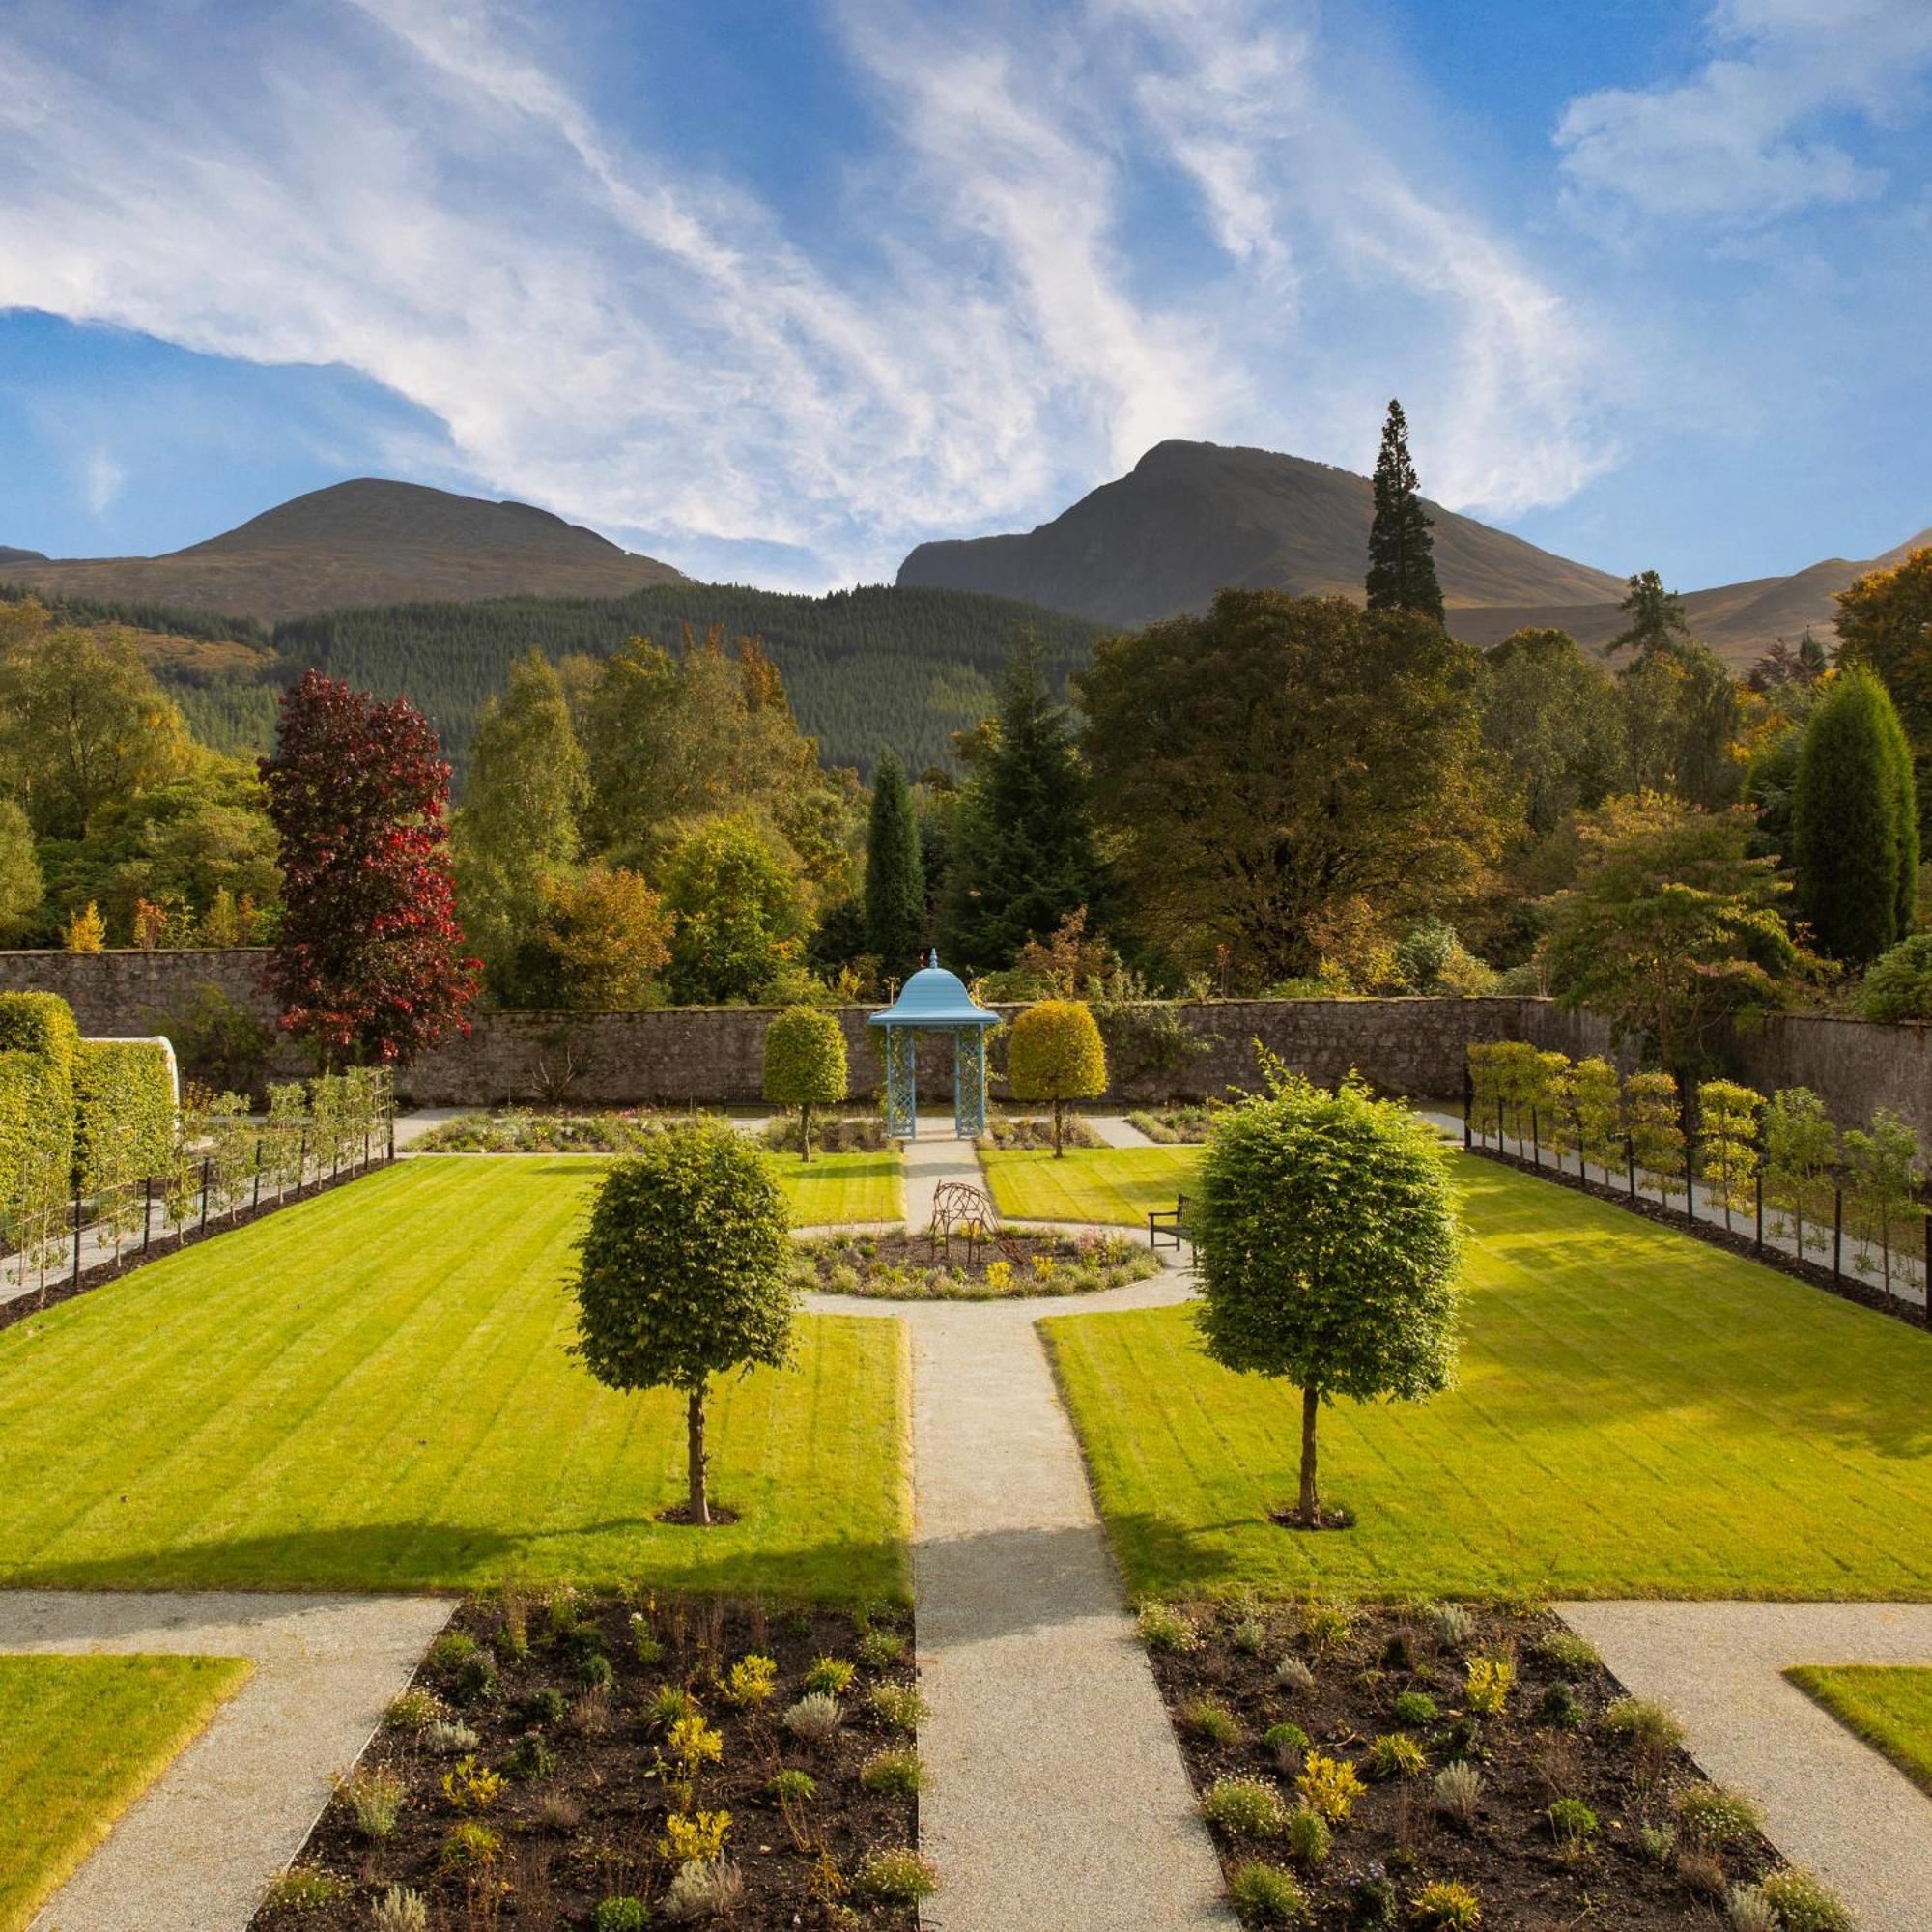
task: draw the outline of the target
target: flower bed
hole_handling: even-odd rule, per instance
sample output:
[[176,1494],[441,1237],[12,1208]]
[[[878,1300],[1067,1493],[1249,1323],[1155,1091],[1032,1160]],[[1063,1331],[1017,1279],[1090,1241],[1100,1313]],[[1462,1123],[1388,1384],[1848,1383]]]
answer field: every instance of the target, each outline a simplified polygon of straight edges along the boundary
[[1216,1110],[1206,1105],[1186,1104],[1152,1110],[1137,1110],[1127,1115],[1128,1122],[1151,1140],[1160,1144],[1203,1144],[1209,1138]]
[[535,1153],[633,1151],[662,1130],[665,1117],[644,1111],[558,1114],[508,1111],[499,1113],[467,1115],[433,1126],[412,1145],[415,1152]]
[[910,1634],[892,1619],[768,1612],[758,1604],[581,1601],[564,1592],[543,1604],[469,1602],[442,1635],[253,1923],[259,1932],[475,1926],[615,1931],[719,1917],[741,1927],[912,1928],[933,1875],[915,1851],[919,1776]]
[[[980,1144],[1003,1149],[1052,1150],[1054,1143],[1051,1117],[1017,1116],[995,1114],[989,1118]],[[1069,1112],[1063,1115],[1063,1145],[1069,1148],[1097,1148],[1105,1145],[1098,1133],[1081,1117]]]
[[995,1242],[983,1241],[970,1261],[965,1237],[954,1235],[951,1255],[932,1260],[930,1240],[920,1235],[883,1234],[876,1236],[833,1236],[800,1242],[793,1279],[802,1290],[893,1299],[996,1299],[1015,1296],[1078,1294],[1124,1285],[1160,1273],[1161,1264],[1146,1248],[1124,1236],[1067,1237],[1050,1235],[1009,1235],[1007,1238],[1020,1259],[1009,1259]]
[[[822,1114],[814,1110],[811,1122],[812,1152],[883,1151],[892,1146],[886,1134],[883,1121],[875,1114],[851,1115]],[[765,1142],[773,1151],[798,1152],[800,1144],[798,1120],[794,1113],[771,1121],[765,1130]]]
[[1255,1607],[1235,1603],[1189,1612],[1156,1605],[1142,1611],[1142,1631],[1243,1922],[1342,1932],[1342,1928],[1605,1928],[1712,1927],[1728,1910],[1739,1926],[1850,1926],[1827,1893],[1806,1917],[1808,1878],[1781,1871],[1748,1804],[1701,1780],[1667,1712],[1626,1697],[1590,1648],[1551,1615],[1440,1605],[1424,1608]]

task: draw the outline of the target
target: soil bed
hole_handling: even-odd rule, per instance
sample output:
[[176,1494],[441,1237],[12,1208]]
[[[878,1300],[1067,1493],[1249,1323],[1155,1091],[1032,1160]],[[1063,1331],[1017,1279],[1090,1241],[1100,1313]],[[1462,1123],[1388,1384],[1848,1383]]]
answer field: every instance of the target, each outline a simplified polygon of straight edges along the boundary
[[[980,1145],[1006,1150],[1037,1151],[1053,1149],[1054,1142],[1052,1118],[997,1114],[989,1118]],[[1096,1130],[1075,1113],[1063,1114],[1062,1143],[1065,1148],[1099,1148],[1106,1145]]]
[[[853,1151],[881,1152],[893,1146],[877,1114],[850,1115],[821,1114],[814,1109],[810,1126],[813,1153],[829,1153]],[[799,1125],[796,1112],[772,1120],[765,1129],[765,1144],[775,1151],[798,1153],[800,1146]]]
[[494,1153],[622,1152],[639,1151],[663,1129],[667,1118],[647,1110],[580,1114],[554,1114],[520,1111],[468,1115],[436,1124],[414,1142],[412,1153]]
[[[1461,1884],[1476,1894],[1483,1932],[1557,1932],[1557,1928],[1709,1928],[1719,1921],[1726,1886],[1749,1884],[1778,1863],[1768,1843],[1748,1826],[1720,1850],[1698,1855],[1675,1806],[1680,1793],[1704,1784],[1690,1758],[1670,1741],[1634,1747],[1602,1721],[1623,1690],[1585,1647],[1561,1658],[1543,1646],[1576,1639],[1554,1615],[1486,1609],[1452,1610],[1445,1630],[1434,1609],[1258,1607],[1236,1602],[1194,1608],[1195,1647],[1150,1651],[1197,1793],[1224,1778],[1264,1779],[1290,1812],[1302,1803],[1296,1785],[1311,1753],[1352,1766],[1364,1787],[1319,1862],[1300,1859],[1283,1835],[1241,1838],[1210,1826],[1230,1880],[1254,1861],[1291,1874],[1306,1895],[1307,1918],[1295,1921],[1250,1911],[1249,1924],[1302,1923],[1312,1932],[1441,1922],[1417,1910],[1430,1883]],[[1463,1825],[1437,1810],[1436,1775],[1461,1759],[1482,1778],[1474,1822]],[[1498,1715],[1471,1715],[1469,1664],[1477,1659],[1509,1659],[1517,1673]],[[1375,1776],[1374,1741],[1394,1736],[1413,1741],[1424,1760],[1409,1776]],[[1586,1806],[1593,1824],[1567,1849],[1550,1818],[1559,1800]],[[1283,1660],[1300,1660],[1313,1678],[1302,1685],[1276,1675]],[[1264,1742],[1271,1726],[1296,1725],[1310,1743]],[[1675,1831],[1670,1843],[1643,1843],[1643,1828]],[[1431,1700],[1428,1705],[1396,1706],[1406,1692]]]
[[[738,1928],[915,1928],[915,1908],[867,1897],[860,1873],[867,1854],[915,1846],[918,1800],[908,1793],[866,1789],[860,1771],[877,1752],[912,1750],[913,1735],[888,1725],[869,1702],[876,1685],[912,1685],[912,1636],[905,1618],[769,1610],[757,1604],[571,1599],[467,1603],[418,1671],[412,1690],[433,1693],[435,1724],[466,1726],[474,1738],[397,1723],[407,1693],[358,1763],[357,1781],[393,1774],[403,1788],[392,1830],[374,1839],[358,1827],[348,1780],[316,1827],[292,1872],[253,1919],[254,1932],[343,1932],[370,1925],[375,1905],[395,1885],[420,1895],[432,1927],[530,1932],[597,1927],[606,1900],[640,1900],[649,1917],[605,1906],[605,1924],[665,1924],[678,1863],[664,1853],[668,1817],[684,1812],[669,1756],[671,1712],[654,1708],[668,1691],[689,1690],[723,1752],[698,1768],[691,1814],[729,1813],[724,1856],[743,1886],[727,1923]],[[851,1683],[837,1698],[843,1721],[822,1742],[797,1736],[783,1720],[819,1659],[848,1662]],[[733,1669],[750,1656],[776,1665],[769,1698],[732,1701]],[[772,1789],[781,1770],[806,1773],[814,1788],[782,1805]],[[472,1799],[494,1773],[502,1782],[479,1806]]]
[[943,1252],[935,1263],[927,1236],[896,1233],[825,1236],[798,1242],[792,1277],[800,1290],[897,1300],[986,1300],[1023,1296],[1065,1296],[1126,1285],[1160,1273],[1161,1263],[1144,1247],[1125,1236],[1076,1237],[1007,1231],[997,1239],[981,1239],[972,1260],[963,1235],[952,1236],[950,1258]]
[[1133,1111],[1127,1116],[1128,1123],[1153,1142],[1160,1144],[1205,1144],[1209,1137],[1217,1109],[1203,1105],[1178,1105],[1157,1109]]

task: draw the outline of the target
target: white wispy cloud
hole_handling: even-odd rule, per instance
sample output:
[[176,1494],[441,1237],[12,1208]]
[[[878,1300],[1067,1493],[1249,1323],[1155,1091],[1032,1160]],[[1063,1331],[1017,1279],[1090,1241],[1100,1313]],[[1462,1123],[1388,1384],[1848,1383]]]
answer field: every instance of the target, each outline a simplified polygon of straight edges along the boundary
[[[1365,459],[1390,381],[1386,342],[1348,327],[1349,315],[1412,303],[1436,348],[1401,365],[1434,495],[1497,512],[1562,498],[1605,460],[1601,341],[1589,322],[1472,208],[1406,177],[1323,83],[1314,16],[1239,0],[1091,0],[1084,13],[1010,0],[827,0],[883,143],[848,185],[864,247],[804,246],[744,185],[698,174],[596,115],[545,52],[556,10],[528,0],[362,0],[242,9],[195,0],[91,12],[86,33],[60,0],[21,0],[0,21],[0,303],[130,328],[216,356],[352,367],[421,408],[438,433],[396,448],[396,466],[529,497],[604,527],[639,533],[687,569],[815,584],[887,574],[915,540],[1036,520],[1168,435],[1284,443],[1331,460]],[[1194,185],[1197,241],[1220,266],[1197,279],[1168,274],[1139,176],[1156,165]]]
[[1913,100],[1932,61],[1932,7],[1923,0],[1719,0],[1705,19],[1713,55],[1690,78],[1652,89],[1604,89],[1571,101],[1555,131],[1562,168],[1579,194],[1608,196],[1652,215],[1748,227],[1810,208],[1858,202],[1881,193],[1888,184],[1884,170],[1861,162],[1834,134],[1833,119],[1847,116],[1884,124]]

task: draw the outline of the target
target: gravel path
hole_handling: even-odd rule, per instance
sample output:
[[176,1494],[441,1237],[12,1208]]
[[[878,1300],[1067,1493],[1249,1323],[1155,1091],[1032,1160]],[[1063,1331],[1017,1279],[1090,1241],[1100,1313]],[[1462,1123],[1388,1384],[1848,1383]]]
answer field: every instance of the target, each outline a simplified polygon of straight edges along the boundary
[[34,1921],[34,1932],[245,1932],[265,1889],[298,1852],[328,1798],[334,1774],[352,1765],[452,1608],[450,1601],[212,1593],[173,1594],[30,1592],[0,1592],[0,1651],[53,1653],[94,1652],[248,1657],[256,1669],[199,1737],[168,1767]]
[[1562,1617],[1599,1648],[1608,1667],[1634,1694],[1664,1703],[1686,1723],[1691,1754],[1711,1778],[1750,1797],[1763,1807],[1770,1838],[1787,1858],[1811,1867],[1845,1899],[1862,1932],[1927,1932],[1932,1926],[1932,1799],[1780,1675],[1796,1664],[1897,1663],[1932,1665],[1932,1605],[1626,1602],[1558,1605]]

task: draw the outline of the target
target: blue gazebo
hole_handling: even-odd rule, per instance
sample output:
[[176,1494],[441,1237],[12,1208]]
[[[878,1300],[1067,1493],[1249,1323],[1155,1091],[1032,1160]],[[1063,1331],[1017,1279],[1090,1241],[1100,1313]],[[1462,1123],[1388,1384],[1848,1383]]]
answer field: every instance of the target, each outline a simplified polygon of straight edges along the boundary
[[999,1023],[999,1015],[977,1005],[957,976],[940,967],[935,950],[926,966],[911,975],[891,1009],[871,1015],[868,1024],[885,1032],[884,1055],[887,1077],[887,1132],[896,1140],[917,1137],[917,1036],[922,1032],[949,1033],[954,1041],[955,1135],[974,1139],[984,1131],[986,1084],[985,1031]]

